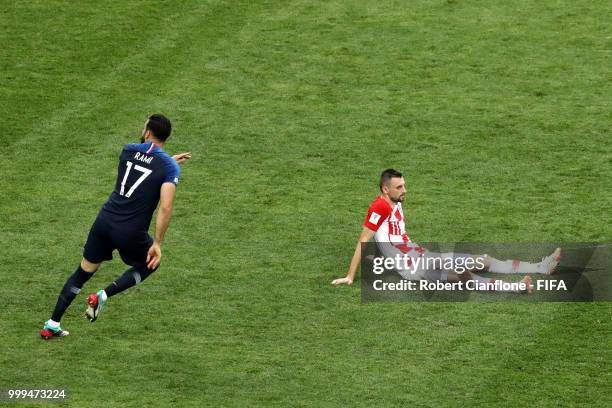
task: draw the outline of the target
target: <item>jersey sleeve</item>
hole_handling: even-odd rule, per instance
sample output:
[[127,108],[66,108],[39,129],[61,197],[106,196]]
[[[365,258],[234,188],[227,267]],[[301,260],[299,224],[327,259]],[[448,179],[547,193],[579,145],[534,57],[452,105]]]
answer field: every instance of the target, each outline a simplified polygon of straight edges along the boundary
[[388,218],[391,213],[391,209],[387,203],[382,200],[378,199],[371,204],[365,219],[363,225],[373,231],[377,231],[385,220]]
[[165,177],[163,183],[167,183],[168,182],[177,185],[179,181],[180,177],[180,167],[176,161],[169,156],[165,156],[165,166],[166,172]]

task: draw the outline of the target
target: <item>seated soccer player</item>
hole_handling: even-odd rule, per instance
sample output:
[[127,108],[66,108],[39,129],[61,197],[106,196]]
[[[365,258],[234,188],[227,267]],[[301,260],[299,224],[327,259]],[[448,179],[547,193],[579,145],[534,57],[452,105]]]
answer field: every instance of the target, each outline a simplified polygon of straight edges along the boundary
[[[425,279],[452,282],[473,280],[484,288],[492,288],[496,280],[475,274],[474,270],[486,271],[504,274],[552,274],[559,262],[561,254],[560,247],[551,254],[543,258],[541,262],[533,263],[512,260],[502,261],[486,255],[454,254],[443,254],[431,252],[410,240],[406,233],[402,203],[405,197],[406,189],[405,181],[401,173],[392,169],[387,169],[381,174],[379,186],[381,193],[371,204],[364,222],[364,226],[356,246],[355,251],[346,276],[332,281],[333,285],[352,284],[361,259],[361,244],[371,241],[373,237],[384,256],[390,258],[394,258],[407,254],[412,259],[423,258],[419,268],[406,268],[397,270],[404,279],[417,280]],[[453,270],[444,270],[437,266],[436,262],[424,262],[429,258],[457,258],[468,258],[481,260],[477,268],[459,274]],[[528,293],[532,291],[532,278],[528,275],[521,279]],[[496,287],[504,286],[510,288],[511,285],[496,285]],[[433,269],[427,265],[436,265]],[[517,289],[508,289],[509,292]]]

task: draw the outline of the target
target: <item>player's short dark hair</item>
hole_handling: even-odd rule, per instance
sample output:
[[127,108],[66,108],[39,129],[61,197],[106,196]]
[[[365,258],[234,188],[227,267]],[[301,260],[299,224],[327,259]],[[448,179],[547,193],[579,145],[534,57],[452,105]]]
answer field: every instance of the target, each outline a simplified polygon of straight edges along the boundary
[[380,179],[379,187],[382,192],[382,186],[387,183],[393,178],[399,178],[403,177],[401,173],[396,170],[392,169],[387,169],[382,172]]
[[152,132],[155,138],[162,142],[166,140],[170,136],[172,129],[171,123],[168,118],[161,114],[153,114],[148,118],[147,129]]

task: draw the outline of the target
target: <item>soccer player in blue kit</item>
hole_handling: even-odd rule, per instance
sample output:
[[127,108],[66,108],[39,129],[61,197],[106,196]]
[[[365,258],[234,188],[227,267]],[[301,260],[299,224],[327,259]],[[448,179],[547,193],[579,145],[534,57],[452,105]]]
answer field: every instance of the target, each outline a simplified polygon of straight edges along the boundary
[[[67,280],[60,293],[53,313],[40,332],[42,339],[67,336],[69,332],[60,328],[60,321],[64,313],[85,284],[98,269],[101,263],[112,258],[112,252],[117,249],[122,259],[130,268],[121,276],[105,288],[89,296],[86,317],[92,322],[98,318],[106,303],[108,298],[142,282],[158,268],[162,255],[161,246],[170,221],[177,184],[180,176],[179,165],[191,157],[190,153],[183,153],[170,157],[162,148],[171,133],[171,121],[161,114],[153,114],[145,123],[142,133],[140,144],[126,144],[120,156],[117,181],[114,190],[107,201],[103,206],[91,228],[83,253],[83,258],[77,269]],[[148,232],[149,226],[158,203],[159,207],[156,219],[155,238],[151,237]]]

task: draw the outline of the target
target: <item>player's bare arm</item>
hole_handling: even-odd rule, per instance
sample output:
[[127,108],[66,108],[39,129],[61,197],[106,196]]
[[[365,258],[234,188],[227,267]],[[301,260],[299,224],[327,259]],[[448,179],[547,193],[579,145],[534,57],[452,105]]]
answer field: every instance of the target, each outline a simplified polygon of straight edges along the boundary
[[161,247],[164,237],[169,225],[172,213],[173,204],[176,192],[176,186],[171,183],[165,183],[161,185],[160,198],[156,221],[156,228],[154,242],[148,251],[147,262],[148,269],[155,269],[159,264],[162,256]]
[[183,152],[185,153],[181,153],[173,155],[172,158],[173,159],[179,164],[183,164],[186,161],[191,158],[191,153],[189,152]]
[[355,275],[361,259],[361,244],[369,242],[373,237],[375,232],[368,228],[364,227],[360,235],[359,239],[355,248],[355,251],[347,273],[346,277],[333,280],[332,284],[336,285],[345,284],[352,284],[354,280]]

